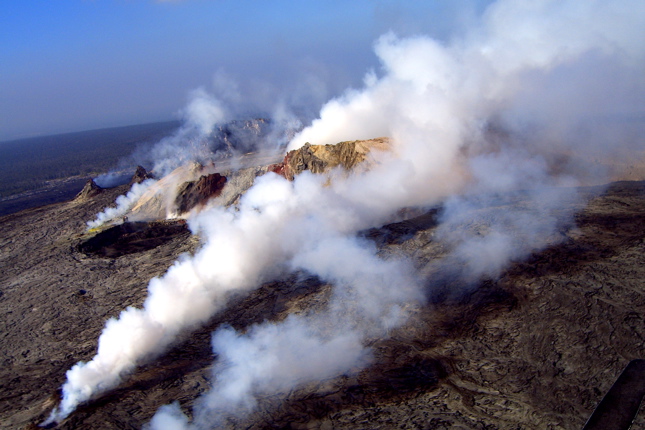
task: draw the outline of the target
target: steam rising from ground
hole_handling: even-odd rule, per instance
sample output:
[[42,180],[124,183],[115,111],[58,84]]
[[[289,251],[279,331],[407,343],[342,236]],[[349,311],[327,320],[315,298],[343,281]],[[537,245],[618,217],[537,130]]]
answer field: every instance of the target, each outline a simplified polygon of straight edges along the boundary
[[124,195],[117,197],[116,202],[116,207],[109,207],[97,215],[95,220],[87,222],[88,228],[98,228],[106,222],[112,220],[123,217],[128,211],[146,191],[151,186],[157,181],[149,179],[139,183],[134,183],[129,191]]
[[172,135],[155,144],[146,154],[141,156],[147,160],[147,164],[152,164],[154,173],[159,177],[163,177],[175,169],[189,162],[197,162],[204,165],[225,158],[229,159],[251,151],[268,150],[282,150],[295,132],[302,126],[291,112],[278,102],[269,113],[270,119],[256,119],[245,122],[232,120],[232,108],[225,104],[225,100],[232,98],[224,94],[223,99],[202,89],[198,89],[191,94],[191,100],[183,112],[184,124]]
[[[127,308],[118,319],[109,320],[100,338],[98,353],[89,363],[78,363],[68,372],[61,407],[52,413],[51,421],[64,418],[80,403],[114,386],[139,363],[165,350],[179,332],[204,322],[225,305],[228,291],[249,291],[264,281],[291,270],[303,270],[335,285],[331,300],[325,311],[292,316],[283,321],[250,327],[243,335],[225,327],[213,334],[213,349],[218,356],[211,390],[196,402],[192,423],[175,404],[161,408],[149,425],[153,428],[210,428],[224,423],[228,416],[251,410],[257,394],[280,392],[306,382],[358,370],[369,362],[370,352],[364,348],[367,339],[382,336],[405,321],[408,308],[423,301],[423,283],[404,259],[377,256],[375,247],[354,237],[357,231],[386,222],[399,208],[445,203],[438,236],[451,250],[446,260],[459,262],[463,278],[475,282],[483,276],[497,276],[508,264],[561,239],[561,231],[569,226],[572,213],[561,208],[561,200],[570,201],[577,178],[588,179],[589,168],[570,163],[567,155],[585,156],[587,139],[577,139],[576,131],[593,128],[594,119],[603,118],[603,136],[619,136],[620,140],[591,140],[594,151],[604,154],[621,149],[631,150],[643,139],[636,133],[624,134],[618,116],[636,118],[631,127],[643,134],[645,113],[639,101],[645,95],[643,78],[645,5],[638,1],[500,1],[487,8],[480,27],[446,45],[425,37],[399,39],[391,33],[380,38],[375,49],[383,65],[382,76],[367,74],[363,90],[351,90],[324,106],[318,119],[291,141],[291,149],[308,142],[320,144],[386,135],[394,138],[394,154],[380,154],[380,164],[367,173],[348,177],[334,176],[328,187],[325,178],[304,173],[291,183],[271,173],[260,178],[235,210],[213,207],[189,219],[190,228],[204,239],[204,245],[193,258],[184,258],[173,265],[164,277],[152,279],[143,309]],[[589,98],[601,100],[614,89],[632,88],[624,103],[589,103]],[[569,98],[564,105],[543,103],[558,97],[540,91],[567,87]],[[632,77],[628,82],[607,82],[599,89],[595,75]]]
[[[184,117],[183,125],[172,134],[162,139],[143,153],[139,151],[130,157],[140,165],[153,166],[152,171],[155,177],[164,180],[153,187],[155,181],[149,180],[142,184],[134,184],[127,194],[118,198],[115,207],[107,208],[97,216],[95,220],[88,222],[88,228],[97,228],[105,223],[123,217],[143,197],[158,193],[166,206],[166,214],[170,217],[177,217],[173,203],[176,197],[177,188],[186,181],[197,180],[200,174],[208,174],[215,164],[223,165],[225,161],[228,169],[239,167],[239,156],[252,151],[270,157],[282,153],[288,141],[302,126],[295,116],[281,103],[275,105],[270,119],[254,119],[243,121],[230,121],[231,115],[223,101],[202,88],[191,92],[189,103],[182,113]],[[123,178],[123,171],[102,175],[95,179],[105,186],[118,185],[118,180]],[[190,169],[199,165],[210,166],[210,170]],[[224,97],[230,99],[231,95]]]
[[[134,154],[133,158],[143,162],[139,164],[154,165],[153,169],[157,177],[164,177],[179,167],[194,162],[204,163],[211,160],[217,155],[212,146],[212,134],[216,126],[223,124],[228,120],[226,109],[220,101],[203,89],[199,89],[192,92],[190,101],[184,111],[184,124],[170,136],[163,139],[150,148],[145,156]],[[139,199],[156,181],[152,180],[147,180],[140,184],[134,183],[126,195],[117,197],[115,208],[109,207],[97,215],[96,219],[87,223],[89,228],[97,228],[105,223],[123,217],[136,204]],[[112,178],[113,174],[109,173],[97,179],[103,180]]]
[[[266,202],[275,200],[271,195],[280,187],[286,186],[292,190],[272,209],[279,209],[281,220],[286,214],[288,230],[277,233],[280,240],[270,252],[279,255],[278,261],[286,262],[286,269],[314,273],[335,286],[327,310],[317,313],[292,315],[279,324],[266,323],[251,327],[243,336],[228,328],[219,329],[213,336],[213,346],[220,359],[214,369],[215,387],[200,400],[192,425],[200,429],[222,424],[233,413],[240,414],[253,409],[256,394],[290,390],[299,384],[357,371],[369,362],[370,355],[363,345],[366,339],[382,336],[405,321],[409,306],[422,300],[421,289],[407,261],[394,259],[386,260],[377,257],[374,245],[354,237],[348,237],[347,232],[356,230],[363,222],[362,217],[353,217],[352,211],[369,208],[345,207],[335,190],[322,187],[322,178],[303,173],[293,185],[276,176],[267,176],[245,196],[245,209],[251,202],[253,208],[262,212],[261,222],[277,225]],[[174,406],[168,406],[153,419],[151,428],[165,428],[177,420],[185,422]],[[202,213],[195,221],[206,226],[214,225],[210,213]],[[336,217],[349,220],[349,224],[335,223]],[[282,211],[294,204],[289,214]]]

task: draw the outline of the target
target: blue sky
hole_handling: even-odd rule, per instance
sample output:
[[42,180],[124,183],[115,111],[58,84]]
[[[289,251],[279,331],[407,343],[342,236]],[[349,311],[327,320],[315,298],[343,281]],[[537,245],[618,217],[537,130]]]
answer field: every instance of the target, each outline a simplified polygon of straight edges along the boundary
[[455,28],[467,25],[470,18],[482,11],[484,1],[427,0],[423,1],[332,0],[308,1],[193,0],[175,1],[129,0],[63,0],[59,1],[7,0],[0,3],[0,140],[71,131],[172,119],[178,118],[191,90],[201,87],[215,93],[227,87],[236,88],[244,109],[261,111],[278,98],[303,111],[314,111],[321,103],[349,86],[360,86],[365,72],[379,66],[371,46],[378,36],[390,30],[400,35],[427,34],[439,38],[447,38]]

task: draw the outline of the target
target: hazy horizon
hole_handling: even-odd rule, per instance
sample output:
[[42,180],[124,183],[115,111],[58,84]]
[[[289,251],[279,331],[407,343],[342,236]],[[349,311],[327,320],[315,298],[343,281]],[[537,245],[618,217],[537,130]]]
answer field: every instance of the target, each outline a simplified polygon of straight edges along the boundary
[[28,135],[12,138],[4,140],[0,140],[0,145],[7,143],[9,144],[17,142],[33,140],[34,142],[38,142],[42,139],[53,138],[69,135],[73,135],[91,133],[114,130],[133,128],[144,126],[148,126],[168,124],[174,124],[178,127],[180,127],[182,122],[177,119],[170,119],[168,120],[152,121],[130,124],[114,125],[110,126],[76,130]]
[[372,70],[379,72],[379,62],[372,47],[379,36],[390,31],[401,36],[424,34],[445,40],[476,17],[489,2],[484,0],[419,2],[411,1],[302,2],[272,1],[268,2],[187,0],[183,1],[100,2],[71,1],[53,4],[32,1],[3,3],[0,8],[5,24],[0,33],[0,141],[181,119],[183,109],[194,90],[201,88],[230,103],[239,116],[271,113],[278,105],[287,107],[306,120],[311,120],[327,100],[342,93],[348,87],[360,87],[366,73]]

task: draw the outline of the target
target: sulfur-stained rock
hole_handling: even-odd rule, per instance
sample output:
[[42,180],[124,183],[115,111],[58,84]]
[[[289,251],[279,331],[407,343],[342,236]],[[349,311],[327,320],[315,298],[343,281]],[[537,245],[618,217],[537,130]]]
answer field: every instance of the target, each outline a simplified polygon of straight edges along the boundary
[[[288,152],[282,162],[271,166],[269,170],[279,174],[290,180],[295,176],[307,170],[317,174],[323,173],[337,167],[341,167],[348,171],[354,170],[358,165],[367,161],[371,151],[378,150],[385,151],[390,150],[390,141],[386,138],[376,138],[376,139],[342,142],[332,145],[312,145],[308,142],[300,148]],[[364,167],[369,169],[369,163]]]

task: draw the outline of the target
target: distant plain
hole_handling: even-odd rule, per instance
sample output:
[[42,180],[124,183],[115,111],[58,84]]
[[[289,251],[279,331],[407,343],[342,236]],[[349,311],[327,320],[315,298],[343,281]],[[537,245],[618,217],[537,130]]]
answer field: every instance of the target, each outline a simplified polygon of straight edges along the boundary
[[178,121],[163,122],[28,138],[24,139],[0,142],[0,216],[39,206],[68,200],[78,193],[88,179],[116,168],[129,169],[136,167],[136,160],[127,158],[137,149],[154,143],[168,135],[180,125]]

